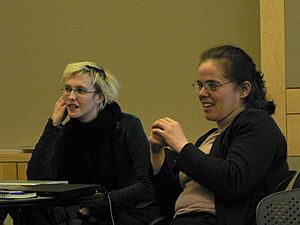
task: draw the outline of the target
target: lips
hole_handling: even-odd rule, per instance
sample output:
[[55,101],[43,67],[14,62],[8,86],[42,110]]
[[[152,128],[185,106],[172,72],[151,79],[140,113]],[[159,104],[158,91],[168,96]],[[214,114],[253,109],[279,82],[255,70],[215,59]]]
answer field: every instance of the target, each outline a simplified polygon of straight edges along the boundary
[[208,108],[212,107],[214,104],[209,102],[202,102],[203,108],[207,109]]
[[79,106],[75,104],[70,104],[69,103],[68,108],[72,109],[76,109],[80,107]]

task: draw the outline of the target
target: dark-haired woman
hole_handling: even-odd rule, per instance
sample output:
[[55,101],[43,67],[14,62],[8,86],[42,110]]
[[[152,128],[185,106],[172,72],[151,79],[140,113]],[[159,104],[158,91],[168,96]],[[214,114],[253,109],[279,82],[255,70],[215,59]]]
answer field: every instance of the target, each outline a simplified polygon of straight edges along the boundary
[[[188,141],[179,123],[168,117],[159,119],[152,124],[152,131],[149,139],[151,146],[151,157],[154,187],[157,198],[159,199],[166,214],[173,218],[172,225],[199,225],[203,224],[220,225],[255,225],[255,211],[257,203],[265,196],[271,193],[279,182],[288,175],[287,154],[287,148],[285,138],[271,116],[275,110],[273,102],[266,99],[266,92],[262,74],[257,71],[251,57],[241,49],[233,46],[220,46],[205,51],[202,55],[198,71],[198,80],[192,84],[198,92],[198,96],[203,108],[206,119],[216,122],[216,128],[209,131],[198,139],[195,144]],[[171,171],[165,158],[164,146],[168,146],[174,151],[178,153],[175,169]]]

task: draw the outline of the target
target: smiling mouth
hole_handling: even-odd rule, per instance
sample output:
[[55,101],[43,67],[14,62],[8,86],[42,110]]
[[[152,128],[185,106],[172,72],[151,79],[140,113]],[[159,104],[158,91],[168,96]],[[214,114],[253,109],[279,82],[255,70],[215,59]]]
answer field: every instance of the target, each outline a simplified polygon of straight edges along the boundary
[[211,107],[215,104],[212,103],[202,102],[203,108],[204,108],[206,109]]

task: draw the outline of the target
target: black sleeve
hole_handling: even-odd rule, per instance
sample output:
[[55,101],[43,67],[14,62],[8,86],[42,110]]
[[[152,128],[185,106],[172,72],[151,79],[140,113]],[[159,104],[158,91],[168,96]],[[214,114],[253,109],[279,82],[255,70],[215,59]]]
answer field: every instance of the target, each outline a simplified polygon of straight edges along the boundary
[[120,209],[136,207],[139,204],[154,200],[151,180],[148,172],[150,164],[149,145],[148,140],[146,136],[141,123],[139,119],[134,117],[127,123],[126,127],[123,127],[124,136],[127,148],[131,161],[136,178],[137,182],[126,187],[116,190],[110,191],[109,194],[112,200],[113,206]]
[[251,111],[246,113],[241,113],[238,119],[234,122],[222,133],[217,138],[214,143],[211,151],[227,154],[217,156],[212,154],[206,154],[201,151],[199,151],[197,147],[190,143],[185,145],[178,157],[178,167],[191,178],[207,188],[212,192],[224,199],[229,199],[231,200],[240,199],[248,195],[265,177],[276,164],[284,163],[286,159],[286,142],[281,132],[271,117],[265,113],[255,111]]
[[37,143],[33,152],[31,158],[28,163],[27,174],[27,179],[44,180],[49,180],[58,179],[58,171],[61,165],[60,160],[61,162],[61,153],[63,148],[62,135],[62,127],[55,127],[48,121],[42,135]]

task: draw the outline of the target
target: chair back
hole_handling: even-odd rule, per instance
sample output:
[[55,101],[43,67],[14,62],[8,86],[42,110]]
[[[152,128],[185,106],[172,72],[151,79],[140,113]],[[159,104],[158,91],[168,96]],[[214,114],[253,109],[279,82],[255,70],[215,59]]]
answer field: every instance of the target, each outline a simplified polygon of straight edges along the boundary
[[292,187],[292,189],[299,188],[300,188],[300,172],[299,172],[296,178]]
[[256,217],[257,225],[300,225],[300,189],[292,189],[285,191],[277,192],[267,196],[259,202],[256,211]]
[[289,173],[289,175],[285,178],[277,185],[273,191],[273,193],[285,190],[287,188],[291,181],[294,177],[296,175],[297,171],[293,170],[290,170]]

